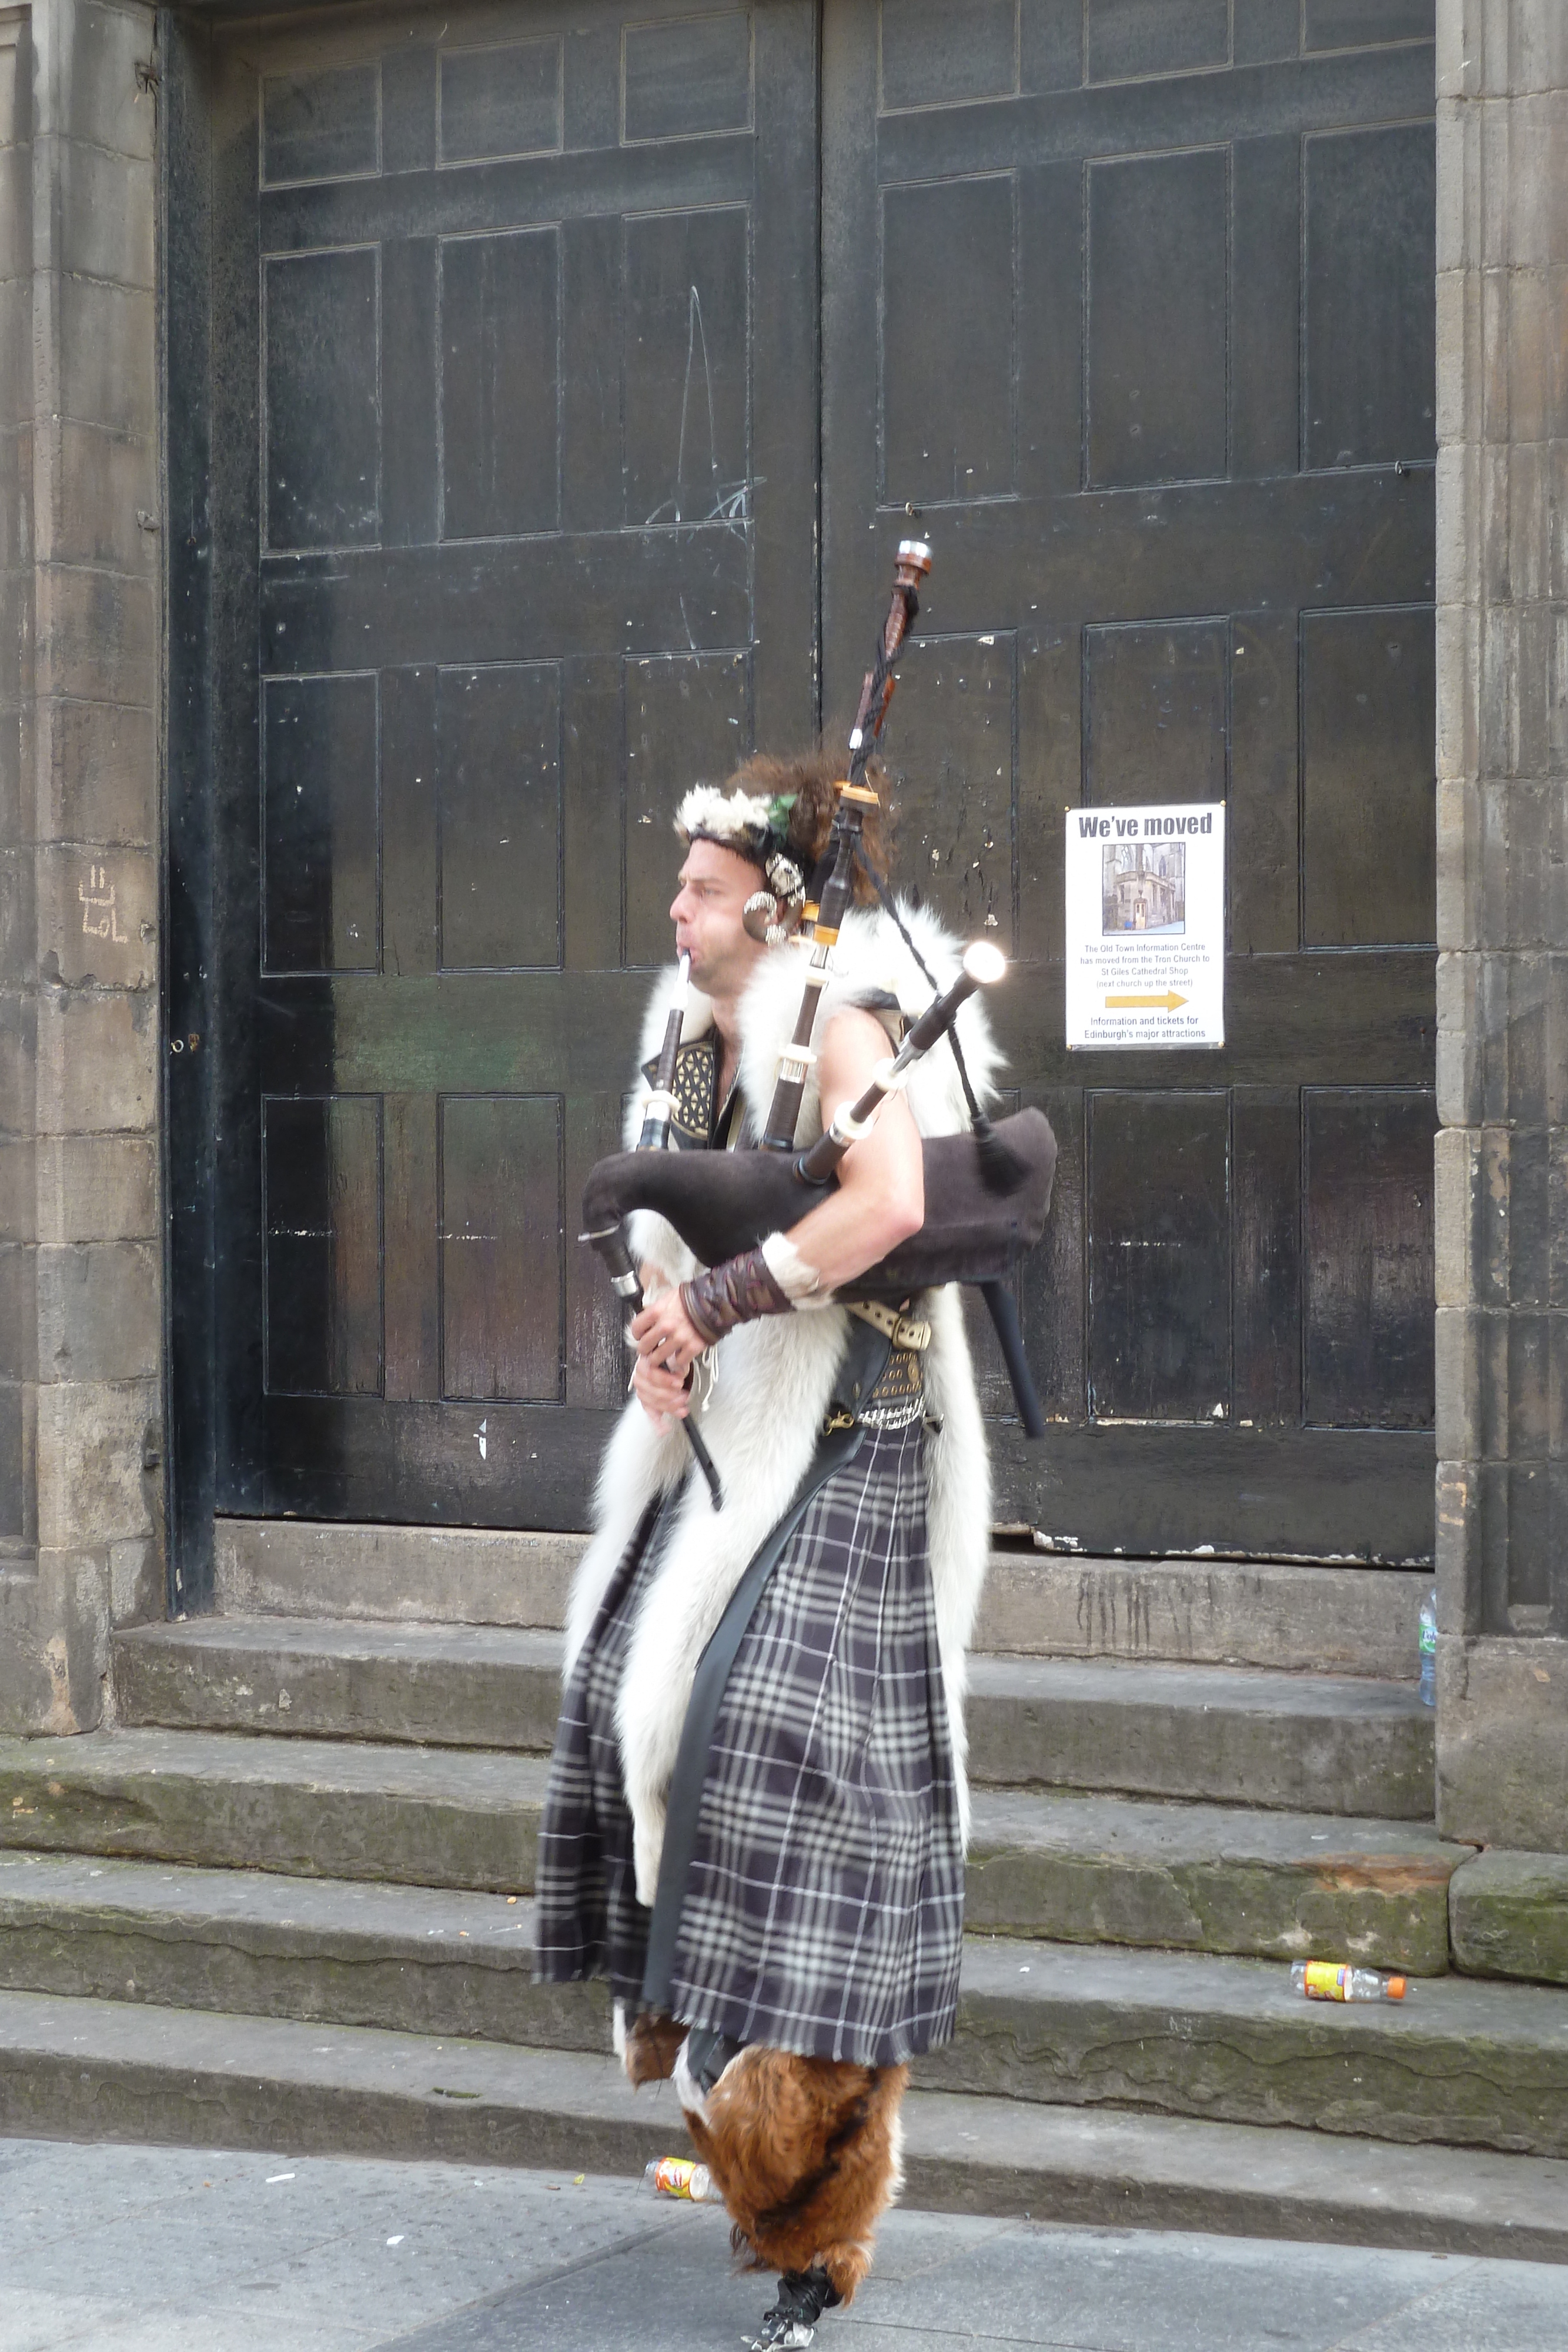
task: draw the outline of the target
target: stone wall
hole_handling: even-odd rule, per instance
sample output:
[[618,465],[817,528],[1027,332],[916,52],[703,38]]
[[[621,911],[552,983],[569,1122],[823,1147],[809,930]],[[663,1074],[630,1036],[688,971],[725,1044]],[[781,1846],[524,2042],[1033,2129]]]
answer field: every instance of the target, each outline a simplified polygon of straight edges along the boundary
[[1568,1850],[1568,8],[1562,0],[1438,0],[1438,992],[1437,1318],[1438,1805],[1446,1834],[1535,1849]]
[[0,1729],[69,1731],[99,1721],[110,1622],[161,1611],[161,1256],[158,1193],[158,818],[159,539],[154,23],[152,10],[85,0],[41,0],[30,9],[0,12]]
[[32,1469],[36,1435],[36,1396],[30,1375],[36,1350],[33,1263],[26,1247],[34,1230],[32,1162],[22,1139],[32,1133],[33,1091],[30,1056],[24,1048],[21,975],[31,960],[32,903],[30,860],[23,855],[22,772],[29,735],[23,714],[32,691],[33,605],[31,510],[33,386],[30,364],[32,285],[30,58],[26,14],[0,13],[0,1577],[29,1572],[36,1565],[36,1502]]

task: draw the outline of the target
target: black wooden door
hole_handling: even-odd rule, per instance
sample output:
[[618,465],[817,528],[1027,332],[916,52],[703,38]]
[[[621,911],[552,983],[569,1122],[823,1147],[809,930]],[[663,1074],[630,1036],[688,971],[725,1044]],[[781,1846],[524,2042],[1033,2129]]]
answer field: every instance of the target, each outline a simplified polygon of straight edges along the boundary
[[201,991],[184,964],[174,992],[207,1003],[214,1167],[214,1501],[220,1511],[579,1527],[625,1365],[598,1262],[574,1240],[583,1173],[614,1137],[649,966],[668,953],[672,803],[688,780],[721,774],[754,742],[808,739],[816,716],[817,11],[799,0],[693,16],[687,0],[578,1],[222,27],[171,117],[208,115],[211,219],[191,193],[172,260],[193,311],[211,302],[211,976]]
[[[937,563],[888,737],[902,780],[901,870],[970,932],[983,926],[1019,961],[1002,1011],[1018,1091],[1049,1109],[1061,1146],[1053,1226],[1024,1284],[1024,1325],[1051,1429],[1038,1449],[997,1428],[1000,1512],[1083,1549],[1413,1559],[1432,1550],[1434,76],[1431,0],[836,0],[823,20],[824,696],[829,713],[848,709],[905,500],[922,508]],[[1228,1046],[1215,1053],[1067,1055],[1062,1042],[1064,818],[1081,802],[1226,799],[1228,804]]]
[[[892,725],[906,878],[1019,961],[1002,1011],[1018,1093],[1047,1105],[1063,1144],[1056,1215],[1020,1300],[1051,1435],[1024,1449],[988,1354],[1002,1512],[1085,1548],[1412,1558],[1430,1551],[1432,982],[1432,0],[778,0],[712,12],[517,3],[429,15],[344,12],[192,38],[164,89],[171,169],[171,1020],[204,1049],[170,1065],[177,1555],[199,1554],[204,1510],[580,1526],[622,1365],[598,1268],[572,1242],[581,1173],[613,1132],[647,965],[664,953],[674,793],[747,744],[806,738],[846,715],[908,501],[924,509],[938,566]],[[1218,1055],[1069,1057],[1062,1047],[1062,833],[1080,802],[1222,797],[1229,807],[1228,1045]]]

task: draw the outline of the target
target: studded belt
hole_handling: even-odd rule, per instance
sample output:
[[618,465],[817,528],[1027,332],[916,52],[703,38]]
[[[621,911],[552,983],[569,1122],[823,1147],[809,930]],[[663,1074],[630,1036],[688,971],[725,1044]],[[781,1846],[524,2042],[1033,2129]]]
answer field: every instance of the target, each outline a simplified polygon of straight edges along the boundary
[[909,1316],[880,1302],[850,1302],[848,1311],[892,1340],[895,1348],[921,1352],[930,1346],[932,1328],[928,1320]]

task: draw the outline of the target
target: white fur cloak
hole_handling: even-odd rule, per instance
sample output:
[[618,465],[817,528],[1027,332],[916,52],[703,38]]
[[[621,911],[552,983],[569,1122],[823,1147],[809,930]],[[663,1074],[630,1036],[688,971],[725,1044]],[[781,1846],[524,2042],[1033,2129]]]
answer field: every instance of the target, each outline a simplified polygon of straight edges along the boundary
[[[668,1788],[698,1660],[746,1567],[789,1503],[814,1452],[849,1324],[847,1309],[831,1304],[741,1324],[710,1351],[714,1380],[699,1423],[722,1480],[725,1507],[716,1515],[704,1480],[691,1477],[654,1579],[642,1597],[616,1712],[622,1768],[632,1819],[638,1900],[654,1902]],[[964,1706],[968,1645],[989,1549],[991,1510],[987,1447],[956,1286],[927,1294],[933,1339],[924,1360],[927,1409],[943,1425],[927,1435],[928,1538],[938,1636],[965,1845],[969,1823]],[[594,1534],[575,1574],[568,1615],[565,1672],[569,1676],[610,1580],[650,1501],[686,1480],[692,1458],[682,1429],[660,1430],[634,1400],[627,1404],[600,1466]],[[877,987],[891,992],[910,1018],[924,1011],[933,992],[886,916],[857,908],[845,919],[817,1019],[818,1044],[836,1012]],[[805,971],[800,949],[784,946],[763,958],[742,1002],[740,1079],[753,1141],[774,1092],[777,1051],[792,1034]],[[914,1066],[905,1096],[919,1131],[929,1136],[966,1131],[968,1118],[951,1051],[945,1041]],[[639,1211],[631,1223],[632,1257],[674,1284],[695,1271],[695,1261],[663,1218]],[[998,1060],[980,1003],[971,997],[959,1016],[960,1037],[977,1093],[986,1098]],[[959,946],[928,913],[901,908],[940,987],[959,971]],[[674,966],[656,980],[644,1021],[640,1063],[658,1053],[675,979]],[[796,1131],[802,1145],[821,1131],[814,1069]],[[688,1041],[712,1027],[711,1005],[694,989],[682,1031]],[[640,1134],[647,1089],[641,1078],[624,1122],[628,1150]]]

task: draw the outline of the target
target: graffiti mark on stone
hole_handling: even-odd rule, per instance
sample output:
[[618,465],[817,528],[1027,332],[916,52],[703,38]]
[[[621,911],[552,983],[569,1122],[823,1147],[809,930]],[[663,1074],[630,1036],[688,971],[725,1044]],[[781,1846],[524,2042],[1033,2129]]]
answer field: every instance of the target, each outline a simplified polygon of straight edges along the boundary
[[117,919],[115,886],[109,880],[106,867],[92,866],[87,885],[78,884],[78,899],[84,908],[82,929],[84,935],[117,944],[127,944],[129,936],[120,929]]

